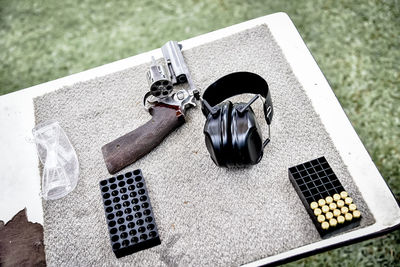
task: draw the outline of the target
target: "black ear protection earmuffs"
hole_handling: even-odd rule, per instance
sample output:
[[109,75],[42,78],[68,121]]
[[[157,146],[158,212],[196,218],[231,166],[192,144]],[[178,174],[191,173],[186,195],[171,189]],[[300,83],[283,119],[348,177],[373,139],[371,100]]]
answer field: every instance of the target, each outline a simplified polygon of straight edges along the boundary
[[[262,159],[264,147],[270,142],[270,136],[263,142],[261,131],[251,107],[252,103],[262,96],[264,105],[264,113],[268,128],[268,134],[273,115],[273,108],[270,94],[267,82],[257,74],[248,72],[237,72],[224,76],[212,84],[205,90],[202,100],[202,111],[206,118],[206,122],[204,127],[205,141],[208,150],[212,159],[217,166],[232,167],[240,167],[257,164]],[[246,93],[257,94],[247,103],[233,103],[225,100],[230,97]]]

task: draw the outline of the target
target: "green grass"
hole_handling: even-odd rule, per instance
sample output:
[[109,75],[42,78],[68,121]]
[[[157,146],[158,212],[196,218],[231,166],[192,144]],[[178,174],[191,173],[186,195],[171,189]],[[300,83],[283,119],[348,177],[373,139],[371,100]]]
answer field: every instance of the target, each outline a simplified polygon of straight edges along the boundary
[[[181,40],[267,14],[283,11],[289,14],[331,85],[334,91],[378,168],[396,195],[400,194],[400,19],[400,4],[399,0],[383,1],[249,1],[155,1],[62,1],[0,0],[0,95],[81,71],[159,47],[170,39]],[[304,259],[294,263],[304,265],[398,265],[400,261],[400,233],[397,231],[382,238],[371,240]]]

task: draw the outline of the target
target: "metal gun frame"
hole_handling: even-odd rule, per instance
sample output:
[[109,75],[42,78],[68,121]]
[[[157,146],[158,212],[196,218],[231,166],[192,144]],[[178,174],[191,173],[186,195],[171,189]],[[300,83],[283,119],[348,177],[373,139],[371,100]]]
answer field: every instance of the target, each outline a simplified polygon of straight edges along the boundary
[[[200,95],[194,84],[187,66],[184,60],[181,50],[182,46],[175,41],[169,41],[163,46],[161,48],[167,69],[162,65],[157,65],[153,57],[153,62],[147,74],[150,90],[150,91],[145,94],[143,101],[144,106],[147,110],[152,106],[159,104],[178,107],[181,112],[185,115],[187,109],[196,106],[196,100],[198,100]],[[167,88],[170,82],[174,85],[185,83],[188,82],[188,88],[173,92]],[[164,82],[167,87],[162,86]]]

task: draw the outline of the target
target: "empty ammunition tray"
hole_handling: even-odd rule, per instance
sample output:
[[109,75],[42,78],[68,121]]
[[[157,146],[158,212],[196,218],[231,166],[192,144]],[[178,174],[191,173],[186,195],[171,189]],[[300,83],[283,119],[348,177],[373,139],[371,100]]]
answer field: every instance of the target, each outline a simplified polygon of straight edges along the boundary
[[102,195],[108,229],[110,236],[112,249],[117,258],[122,257],[135,252],[161,244],[150,201],[142,172],[139,169],[132,172],[128,172],[123,175],[119,175],[105,180],[100,181],[100,188]]
[[325,238],[358,226],[361,219],[361,214],[357,209],[356,205],[354,204],[330,166],[324,156],[320,158],[289,168],[289,178],[305,207],[317,229],[320,235]]

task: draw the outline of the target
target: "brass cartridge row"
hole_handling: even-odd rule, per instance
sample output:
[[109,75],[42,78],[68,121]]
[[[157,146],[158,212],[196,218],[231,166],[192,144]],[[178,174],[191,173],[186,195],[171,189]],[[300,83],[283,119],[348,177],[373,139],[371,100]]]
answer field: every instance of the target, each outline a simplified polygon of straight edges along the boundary
[[353,199],[350,197],[346,191],[343,191],[339,194],[334,194],[333,196],[329,196],[324,199],[320,199],[309,204],[313,211],[315,216],[317,217],[317,221],[321,224],[321,229],[327,230],[331,227],[332,228],[345,223],[345,221],[349,222],[362,216],[359,210],[357,210],[357,206],[353,203]]

